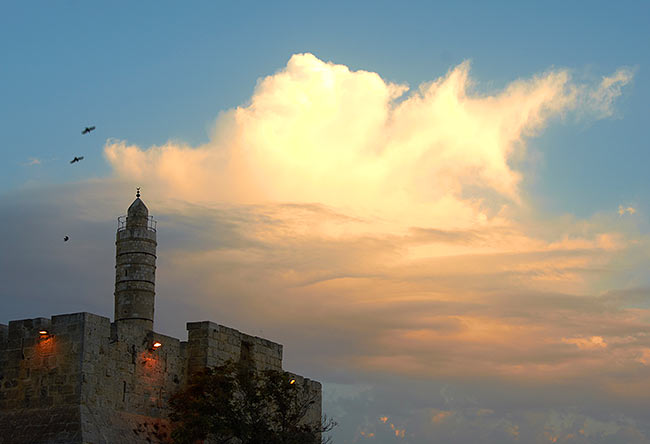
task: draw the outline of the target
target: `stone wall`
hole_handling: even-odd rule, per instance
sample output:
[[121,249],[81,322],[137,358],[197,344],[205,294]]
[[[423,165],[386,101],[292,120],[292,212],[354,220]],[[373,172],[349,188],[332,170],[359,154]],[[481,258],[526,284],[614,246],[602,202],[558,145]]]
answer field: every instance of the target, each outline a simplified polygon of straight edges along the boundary
[[[139,328],[134,324],[118,322],[111,326],[109,319],[97,316],[86,324],[84,352],[82,366],[84,375],[88,375],[82,387],[82,423],[84,440],[95,443],[112,443],[117,436],[123,443],[158,442],[168,442],[170,437],[168,401],[171,395],[178,390],[184,381],[185,361],[179,340]],[[163,345],[157,348],[152,347],[157,342]]]
[[[185,342],[141,328],[140,324],[125,322],[111,323],[108,318],[87,313],[78,313],[45,318],[29,319],[9,322],[9,326],[0,326],[0,444],[27,443],[82,443],[106,444],[119,442],[129,444],[171,442],[168,403],[171,396],[182,387],[191,372],[209,366],[221,365],[228,360],[248,362],[258,370],[282,370],[282,345],[208,321],[187,323],[189,341]],[[320,383],[295,375],[296,381],[314,396],[314,407],[308,419],[315,421],[320,418]],[[161,347],[153,348],[155,342],[161,343]]]
[[[33,442],[62,443],[161,443],[171,441],[167,407],[169,398],[183,384],[185,372],[184,350],[177,339],[140,329],[133,325],[112,326],[108,318],[86,313],[52,317],[52,321],[44,318],[30,319],[10,322],[6,347],[0,354],[0,444]],[[154,349],[152,345],[157,341],[163,345]],[[38,333],[42,330],[48,330],[47,336]]]
[[[79,409],[81,392],[81,361],[83,338],[83,324],[87,313],[79,313],[67,315],[55,316],[51,319],[41,318],[13,321],[9,323],[6,348],[0,355],[0,443],[47,442],[80,442],[81,434]],[[47,334],[40,335],[40,330],[47,330]]]
[[282,370],[282,345],[262,338],[248,335],[237,330],[208,321],[187,323],[188,337],[187,347],[188,351],[188,370],[189,374],[206,367],[212,367],[223,364],[229,360],[236,362],[248,361],[258,370]]
[[308,412],[303,421],[304,423],[309,424],[320,425],[322,416],[322,388],[321,383],[292,373],[290,373],[295,380],[295,384],[297,384],[302,391],[305,400],[311,403],[311,407]]

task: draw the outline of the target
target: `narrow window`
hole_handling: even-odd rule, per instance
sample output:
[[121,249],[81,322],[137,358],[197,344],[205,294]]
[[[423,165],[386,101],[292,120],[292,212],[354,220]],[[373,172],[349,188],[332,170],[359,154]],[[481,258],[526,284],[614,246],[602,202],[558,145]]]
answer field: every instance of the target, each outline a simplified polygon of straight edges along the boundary
[[123,381],[123,393],[122,402],[125,402],[126,389],[126,385],[127,385],[126,381]]

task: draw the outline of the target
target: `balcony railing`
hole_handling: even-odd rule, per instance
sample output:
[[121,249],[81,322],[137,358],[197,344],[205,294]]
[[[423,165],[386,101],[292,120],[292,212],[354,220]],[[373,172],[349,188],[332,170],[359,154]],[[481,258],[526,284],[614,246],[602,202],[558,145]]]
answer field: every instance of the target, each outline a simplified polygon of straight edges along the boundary
[[[118,217],[118,227],[117,232],[122,231],[126,229],[126,226],[128,217],[125,215]],[[151,231],[156,232],[157,222],[157,221],[153,219],[153,216],[148,216],[147,219],[147,224],[146,228]]]

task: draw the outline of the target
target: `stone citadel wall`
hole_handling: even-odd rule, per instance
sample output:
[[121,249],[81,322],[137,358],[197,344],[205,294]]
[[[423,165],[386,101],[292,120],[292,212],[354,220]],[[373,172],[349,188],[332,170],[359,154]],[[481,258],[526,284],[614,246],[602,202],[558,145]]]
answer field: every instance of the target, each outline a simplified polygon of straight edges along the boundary
[[[83,338],[83,324],[80,316],[74,315],[55,316],[51,319],[40,318],[9,322],[7,339],[0,355],[0,427],[0,442],[31,442],[36,437],[42,437],[42,442],[73,442],[81,438],[80,404],[81,386],[81,357]],[[56,333],[56,337],[52,336],[42,337],[38,332],[44,329]]]
[[[0,351],[0,443],[165,443],[170,441],[170,431],[168,402],[170,396],[184,385],[189,373],[210,366],[219,365],[228,360],[246,360],[260,370],[269,369],[282,370],[282,345],[208,321],[188,323],[188,342],[129,325],[111,323],[108,318],[88,313],[77,313],[43,318],[10,321],[8,328],[1,328]],[[320,396],[320,383],[295,375],[296,381]],[[320,418],[320,397],[309,417]],[[158,341],[163,345],[156,349],[151,346]],[[48,335],[39,335],[40,330],[48,330]]]

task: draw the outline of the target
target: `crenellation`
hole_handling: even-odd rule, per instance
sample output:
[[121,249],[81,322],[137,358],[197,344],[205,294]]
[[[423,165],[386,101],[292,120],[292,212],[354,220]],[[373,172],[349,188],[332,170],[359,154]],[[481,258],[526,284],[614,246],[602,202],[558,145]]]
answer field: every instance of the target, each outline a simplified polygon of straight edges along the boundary
[[229,360],[237,362],[246,361],[259,370],[273,369],[282,370],[282,345],[265,339],[243,333],[235,329],[207,321],[193,322],[187,324],[188,336],[189,373],[207,366],[221,365]]

